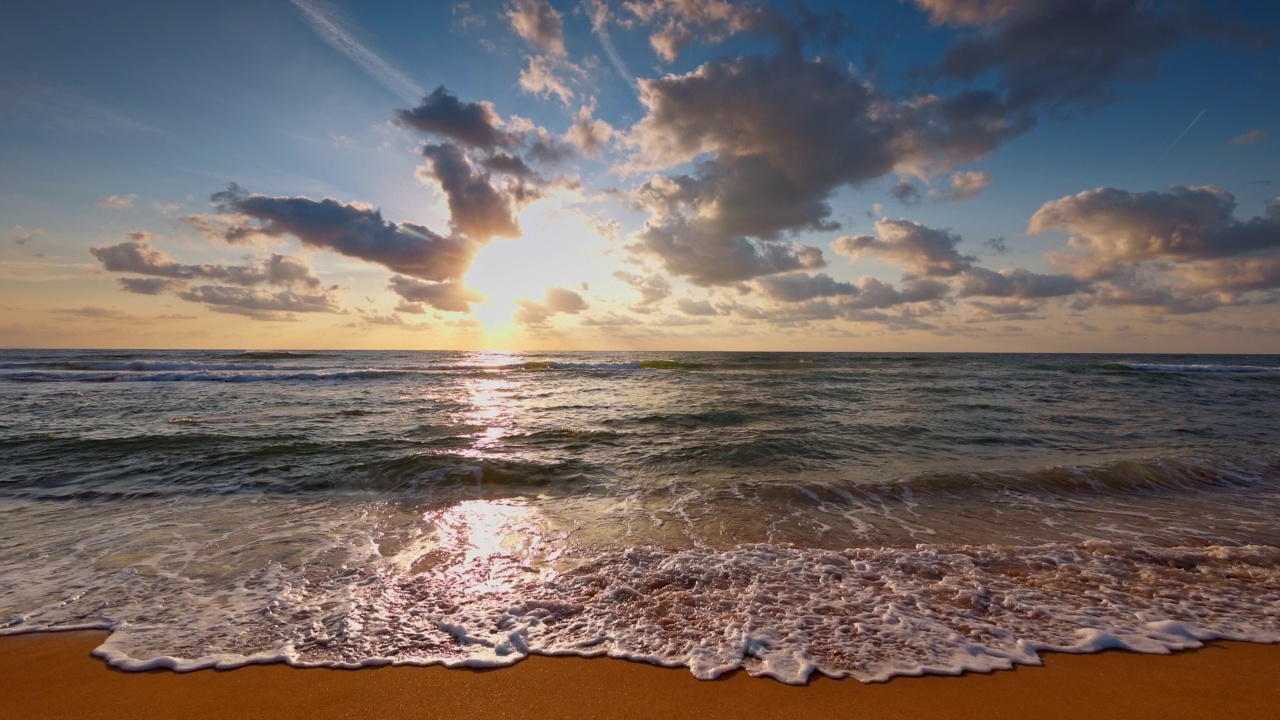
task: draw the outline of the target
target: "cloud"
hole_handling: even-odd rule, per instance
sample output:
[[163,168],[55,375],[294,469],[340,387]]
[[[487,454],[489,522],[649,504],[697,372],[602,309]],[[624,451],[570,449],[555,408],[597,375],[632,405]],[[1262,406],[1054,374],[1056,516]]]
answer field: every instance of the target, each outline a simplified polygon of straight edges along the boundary
[[[458,312],[467,313],[471,311],[470,303],[484,301],[484,296],[456,281],[442,282],[426,282],[413,278],[397,275],[390,277],[388,288],[410,303],[424,303],[437,310],[445,312]],[[402,312],[416,312],[412,310],[401,310],[402,305],[396,309]]]
[[553,287],[547,290],[541,303],[525,298],[515,300],[519,308],[513,317],[515,323],[528,326],[545,326],[551,317],[557,314],[577,314],[589,308],[588,303],[576,292],[565,288]]
[[486,242],[494,237],[520,237],[521,231],[513,213],[514,198],[493,186],[489,175],[475,170],[466,156],[455,144],[427,144],[422,151],[427,160],[429,175],[437,179],[448,200],[451,222],[455,231],[479,242]]
[[950,190],[946,197],[953,202],[977,198],[991,182],[991,177],[989,173],[982,171],[955,172],[950,178]]
[[540,97],[547,98],[553,95],[557,97],[561,103],[568,105],[574,94],[568,83],[566,76],[585,77],[585,71],[580,67],[561,58],[552,56],[529,56],[525,59],[529,65],[519,73],[519,84],[522,90]]
[[424,95],[424,90],[358,39],[364,33],[334,5],[323,0],[289,0],[299,11],[310,28],[321,40],[356,64],[378,83],[407,102],[413,102]]
[[35,239],[46,235],[46,230],[43,228],[36,228],[28,229],[21,225],[14,225],[12,231],[14,235],[13,242],[18,245],[25,245]]
[[[230,266],[209,264],[195,265],[179,263],[146,242],[132,240],[112,246],[90,248],[90,253],[102,263],[104,269],[110,272],[131,273],[169,279],[216,279],[243,286],[253,286],[265,284],[314,288],[320,287],[320,280],[312,274],[310,267],[302,259],[273,253],[254,266]],[[144,294],[159,294],[142,289],[162,287],[160,283],[130,282],[121,281],[127,290]]]
[[1280,203],[1271,203],[1265,214],[1243,222],[1233,218],[1236,202],[1232,194],[1210,186],[1198,187],[1173,186],[1167,191],[1133,192],[1112,188],[1099,188],[1045,203],[1031,218],[1028,231],[1035,234],[1056,228],[1070,233],[1069,252],[1055,255],[1054,259],[1070,266],[1078,277],[1089,279],[1117,276],[1138,263],[1154,260],[1200,260],[1239,256],[1280,247]]
[[662,275],[653,274],[642,276],[624,271],[613,272],[613,277],[623,281],[639,292],[641,296],[640,305],[645,306],[656,305],[671,295],[671,289],[669,282]]
[[69,308],[53,309],[48,312],[68,317],[76,317],[94,320],[105,320],[135,323],[147,322],[148,319],[127,313],[117,309],[92,306],[86,306],[78,308]]
[[762,10],[758,8],[737,5],[727,0],[702,0],[695,2],[687,0],[630,0],[621,6],[642,23],[658,26],[650,37],[650,44],[655,53],[666,63],[674,63],[684,48],[696,38],[708,42],[720,42],[733,33],[752,27]]
[[425,280],[438,281],[460,278],[469,267],[478,245],[467,238],[439,236],[425,227],[409,223],[395,224],[383,220],[379,210],[366,206],[342,203],[331,198],[316,201],[303,197],[269,197],[259,194],[251,195],[232,183],[228,190],[212,195],[216,211],[240,218],[218,233],[221,238],[234,245],[262,236],[273,238],[292,234],[306,246],[331,250],[340,254],[384,266],[393,271]]
[[405,301],[401,301],[394,309],[395,312],[419,315],[426,313],[426,306],[422,303],[416,303]]
[[920,192],[910,180],[902,179],[890,190],[890,194],[905,205],[916,205],[920,200]]
[[97,203],[99,207],[124,210],[133,209],[137,195],[132,194],[123,196],[112,195],[102,199]]
[[694,316],[713,316],[721,314],[712,305],[708,300],[695,300],[687,297],[678,299],[675,303],[676,309],[687,315]]
[[[630,170],[695,162],[693,173],[654,177],[640,188],[636,200],[652,214],[633,251],[658,258],[670,272],[691,277],[696,284],[721,284],[773,273],[821,266],[820,255],[787,252],[781,235],[804,230],[836,230],[827,200],[839,186],[855,186],[891,172],[921,173],[932,164],[946,165],[979,157],[1034,124],[1028,116],[1011,113],[992,92],[969,91],[948,99],[928,95],[897,103],[839,63],[807,58],[786,49],[773,56],[752,56],[708,62],[691,73],[639,81],[647,114],[624,136]],[[724,264],[722,257],[744,258]]]
[[824,273],[813,275],[805,273],[789,273],[761,278],[754,282],[755,287],[767,298],[784,302],[798,302],[823,297],[830,297],[843,295],[854,296],[860,291],[851,283],[836,281]]
[[584,0],[583,6],[590,14],[593,32],[597,37],[609,60],[619,77],[631,87],[635,86],[635,79],[618,52],[609,34],[608,27],[611,17],[607,3],[603,0]]
[[912,221],[883,218],[875,224],[877,237],[863,236],[842,237],[832,242],[832,250],[854,261],[867,257],[875,257],[901,266],[923,277],[947,277],[954,276],[972,267],[973,257],[960,255],[955,248],[962,239],[949,231],[933,229]]
[[1028,0],[914,0],[919,7],[929,13],[931,22],[937,25],[970,26],[991,24],[1007,15]]
[[543,52],[558,56],[566,55],[562,15],[545,0],[514,0],[508,6],[505,14],[515,32],[533,47]]
[[395,113],[399,124],[428,134],[442,136],[471,147],[491,151],[501,147],[510,147],[518,143],[518,138],[502,129],[502,122],[490,102],[461,102],[442,85],[437,88],[418,105],[409,110],[399,109]]
[[588,303],[576,292],[562,287],[551,287],[545,294],[543,305],[552,313],[576,314],[589,308]]
[[1280,289],[1280,257],[1262,257],[1234,258],[1180,264],[1170,270],[1182,280],[1179,289],[1190,294],[1203,294],[1212,293],[1235,294],[1253,291],[1266,291]]
[[945,78],[967,82],[995,72],[1005,99],[1015,108],[1042,104],[1050,108],[1080,107],[1090,109],[1118,99],[1114,84],[1146,81],[1154,72],[1159,54],[1189,38],[1194,32],[1207,31],[1212,23],[1180,8],[1130,0],[1038,0],[979,3],[972,0],[916,0],[935,22],[977,30],[963,36],[945,52],[938,69]]
[[596,107],[596,101],[593,96],[587,103],[581,106],[572,124],[565,135],[566,142],[578,148],[587,158],[600,158],[602,148],[615,136],[615,129],[608,123],[602,120],[593,118]]
[[966,269],[959,278],[958,293],[961,297],[978,296],[1035,299],[1065,296],[1088,290],[1090,284],[1068,275],[1043,275],[1021,268],[1011,268],[994,271],[974,266]]
[[578,322],[582,326],[591,327],[610,328],[632,326],[641,324],[639,320],[629,316],[622,315],[611,311],[602,316],[584,317]]
[[1233,138],[1230,142],[1232,144],[1250,144],[1267,138],[1269,134],[1265,129],[1254,129]]
[[495,172],[512,176],[518,178],[539,181],[538,175],[521,157],[505,153],[497,153],[481,160],[481,165],[487,169]]
[[214,312],[238,314],[258,320],[288,320],[293,312],[341,313],[334,297],[327,291],[309,293],[284,290],[275,292],[253,288],[201,285],[179,293],[178,297],[186,301],[205,304],[207,309]]
[[155,277],[136,278],[132,277],[117,278],[122,290],[135,294],[150,295],[175,294],[186,288],[186,282],[169,278]]

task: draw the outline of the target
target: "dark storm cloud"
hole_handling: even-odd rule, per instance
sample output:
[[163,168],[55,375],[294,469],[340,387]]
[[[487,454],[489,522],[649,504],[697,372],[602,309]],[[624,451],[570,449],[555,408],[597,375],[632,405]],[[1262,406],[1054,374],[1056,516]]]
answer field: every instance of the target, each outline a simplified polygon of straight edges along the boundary
[[915,274],[925,277],[952,277],[970,268],[975,258],[958,254],[956,247],[962,240],[959,236],[947,231],[930,228],[916,222],[884,218],[876,222],[876,237],[863,235],[839,238],[830,244],[834,251],[853,260],[868,257],[874,257],[903,267]]
[[383,266],[396,272],[430,281],[442,281],[460,277],[468,268],[478,245],[465,238],[439,236],[425,227],[409,223],[396,224],[384,221],[379,210],[363,205],[345,204],[331,198],[318,201],[303,197],[271,197],[249,194],[234,184],[226,191],[214,194],[211,198],[219,212],[238,216],[244,221],[231,224],[219,232],[220,237],[231,243],[243,243],[257,236],[277,238],[287,235],[295,236],[306,246],[326,249]]
[[517,137],[501,129],[501,121],[490,103],[462,102],[443,86],[439,86],[418,106],[408,110],[400,109],[395,112],[400,124],[428,134],[443,136],[471,147],[489,151],[518,144]]
[[1071,233],[1070,251],[1054,257],[1071,266],[1078,277],[1087,278],[1109,277],[1124,273],[1134,264],[1155,260],[1200,260],[1241,256],[1280,247],[1280,204],[1271,203],[1264,214],[1243,222],[1234,218],[1236,200],[1232,194],[1212,187],[1174,187],[1164,192],[1132,192],[1111,188],[1086,191],[1045,203],[1031,218],[1028,232],[1035,233],[1056,229]]
[[477,172],[462,151],[454,144],[428,144],[423,149],[431,176],[438,180],[448,200],[451,222],[456,231],[476,241],[485,242],[494,237],[519,237],[521,232],[513,213],[514,199],[506,192],[495,187],[488,173]]
[[471,312],[470,303],[479,302],[485,299],[483,295],[466,287],[459,282],[424,282],[420,280],[399,275],[390,277],[388,288],[410,303],[424,303],[438,310],[448,312]]

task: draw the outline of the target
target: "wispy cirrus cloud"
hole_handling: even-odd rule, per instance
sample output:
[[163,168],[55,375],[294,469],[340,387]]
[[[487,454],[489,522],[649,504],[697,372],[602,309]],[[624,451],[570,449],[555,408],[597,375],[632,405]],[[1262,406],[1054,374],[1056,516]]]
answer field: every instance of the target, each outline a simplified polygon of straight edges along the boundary
[[323,0],[290,0],[316,35],[327,44],[361,67],[366,73],[385,88],[408,102],[418,102],[425,94],[424,89],[380,56],[358,38],[364,32],[336,6]]

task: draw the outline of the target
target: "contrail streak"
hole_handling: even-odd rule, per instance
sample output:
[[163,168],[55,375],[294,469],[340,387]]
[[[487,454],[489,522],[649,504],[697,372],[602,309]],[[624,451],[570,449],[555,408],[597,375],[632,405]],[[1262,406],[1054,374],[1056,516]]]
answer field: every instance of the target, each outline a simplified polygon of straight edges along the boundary
[[422,88],[356,38],[359,28],[343,14],[340,9],[324,0],[289,0],[298,9],[307,23],[320,39],[358,65],[371,77],[384,87],[410,104],[418,102],[426,93]]
[[625,81],[634,89],[637,83],[614,45],[607,29],[608,16],[606,6],[599,0],[584,0],[583,6],[591,14],[593,30],[615,70],[621,77]]
[[1205,113],[1207,108],[1203,109],[1162,155],[1162,159],[1169,154],[1169,153],[1183,138]]

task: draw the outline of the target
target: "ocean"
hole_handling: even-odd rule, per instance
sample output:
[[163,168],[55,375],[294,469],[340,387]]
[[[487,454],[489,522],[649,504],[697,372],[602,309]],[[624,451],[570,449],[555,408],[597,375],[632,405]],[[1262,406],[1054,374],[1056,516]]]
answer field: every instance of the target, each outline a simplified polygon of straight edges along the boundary
[[1217,639],[1280,642],[1280,356],[792,353],[643,353],[82,351],[9,350],[0,358],[0,634],[94,627],[111,633],[95,654],[120,669],[232,667],[267,662],[346,668],[380,664],[508,665],[532,654],[619,657],[684,668],[708,680],[734,669],[800,684],[816,673],[876,682],[898,675],[984,671],[1037,662],[1041,651],[1091,652],[1114,647],[1161,654]]

